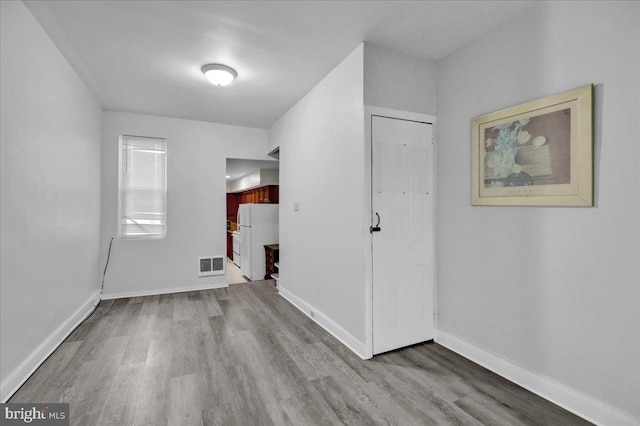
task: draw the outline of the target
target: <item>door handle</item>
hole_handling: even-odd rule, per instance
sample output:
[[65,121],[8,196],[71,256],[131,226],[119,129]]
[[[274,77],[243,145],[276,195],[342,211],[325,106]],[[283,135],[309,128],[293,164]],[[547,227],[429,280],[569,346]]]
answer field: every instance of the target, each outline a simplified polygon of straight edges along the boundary
[[380,217],[378,213],[376,211],[375,215],[377,216],[377,222],[375,226],[370,226],[370,233],[376,232],[380,232],[381,231],[380,224]]

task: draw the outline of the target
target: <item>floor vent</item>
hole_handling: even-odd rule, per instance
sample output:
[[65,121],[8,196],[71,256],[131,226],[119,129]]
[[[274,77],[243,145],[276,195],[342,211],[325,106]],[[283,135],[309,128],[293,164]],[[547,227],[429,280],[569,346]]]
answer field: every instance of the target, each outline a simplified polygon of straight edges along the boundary
[[224,256],[215,256],[213,257],[199,257],[199,276],[203,276],[222,275],[226,273],[226,265],[225,261]]

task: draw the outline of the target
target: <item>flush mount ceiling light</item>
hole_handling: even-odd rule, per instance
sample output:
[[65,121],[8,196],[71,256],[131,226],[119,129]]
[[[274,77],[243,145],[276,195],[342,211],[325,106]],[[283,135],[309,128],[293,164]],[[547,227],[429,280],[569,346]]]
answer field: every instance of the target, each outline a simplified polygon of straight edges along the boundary
[[213,84],[219,86],[225,86],[231,83],[237,76],[237,72],[232,68],[228,66],[220,64],[208,64],[202,67],[202,71],[208,80]]

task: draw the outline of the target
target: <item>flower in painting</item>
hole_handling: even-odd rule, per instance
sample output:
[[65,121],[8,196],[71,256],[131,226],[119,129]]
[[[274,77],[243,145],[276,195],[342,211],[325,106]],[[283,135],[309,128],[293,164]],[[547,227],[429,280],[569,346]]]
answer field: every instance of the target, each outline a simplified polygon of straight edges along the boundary
[[528,117],[515,122],[508,122],[492,128],[499,131],[496,139],[492,139],[486,138],[485,143],[486,149],[495,143],[494,151],[492,152],[487,160],[487,167],[492,169],[497,177],[505,178],[512,173],[522,173],[522,167],[514,162],[519,145],[523,145],[529,142],[532,136],[529,132],[522,128],[529,123]]
[[487,163],[487,167],[494,169],[494,172],[497,177],[506,177],[511,173],[512,169],[515,164],[515,160],[516,150],[512,148],[507,148],[509,149],[495,150],[489,158]]
[[515,135],[510,131],[511,123],[507,123],[500,126],[493,128],[495,129],[499,129],[499,133],[496,139],[496,151],[499,151],[511,148],[514,144]]
[[520,131],[517,136],[516,139],[517,143],[521,145],[527,143],[531,138],[531,134],[527,131]]

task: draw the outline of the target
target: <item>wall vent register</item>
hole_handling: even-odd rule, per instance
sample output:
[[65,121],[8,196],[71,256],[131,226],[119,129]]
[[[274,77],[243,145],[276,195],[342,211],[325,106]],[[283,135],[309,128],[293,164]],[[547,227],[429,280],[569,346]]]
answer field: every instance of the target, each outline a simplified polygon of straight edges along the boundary
[[204,276],[221,275],[226,274],[226,265],[225,261],[224,256],[216,256],[214,257],[199,257],[199,276]]

